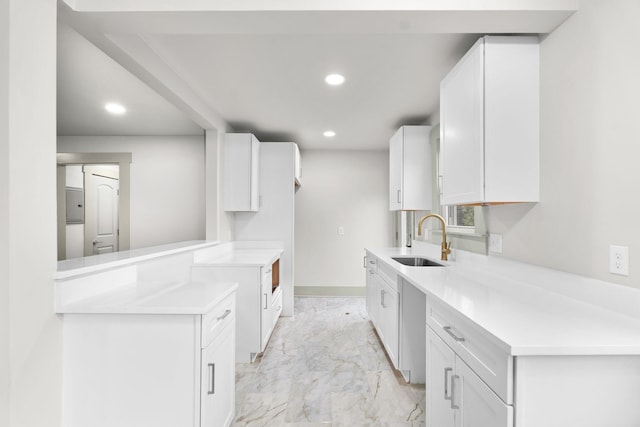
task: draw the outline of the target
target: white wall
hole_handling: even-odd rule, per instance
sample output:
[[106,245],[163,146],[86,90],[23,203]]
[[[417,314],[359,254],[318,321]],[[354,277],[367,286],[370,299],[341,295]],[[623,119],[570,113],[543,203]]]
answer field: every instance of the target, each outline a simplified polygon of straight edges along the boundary
[[9,63],[10,52],[9,2],[1,2],[0,7],[0,426],[9,426],[10,390],[10,324],[10,276],[9,272],[10,260],[10,246],[9,237],[10,227],[9,220],[10,216],[9,199],[10,184],[9,159]]
[[[491,207],[489,214],[489,231],[504,234],[503,256],[640,288],[640,234],[638,230],[640,203],[638,188],[640,181],[640,122],[638,118],[640,94],[640,51],[638,45],[637,26],[640,21],[640,3],[636,0],[580,0],[580,10],[541,42],[541,202],[535,205],[505,206]],[[609,248],[612,244],[629,246],[630,260],[630,277],[615,276],[609,273]]]
[[205,135],[206,180],[205,186],[206,196],[206,239],[211,240],[230,241],[235,239],[234,232],[234,212],[224,212],[223,199],[223,184],[224,176],[223,172],[224,166],[224,132],[214,129],[207,129]]
[[[390,246],[392,241],[392,216],[389,210],[388,194],[389,182],[389,162],[388,151],[303,151],[302,156],[303,173],[301,189],[296,193],[295,218],[295,287],[315,286],[332,287],[364,287],[365,283],[363,264],[364,247]],[[344,227],[344,235],[337,235],[338,226]]]
[[11,0],[0,2],[0,264],[0,425],[45,427],[60,425],[61,387],[61,325],[53,310],[53,289],[51,278],[56,266],[57,253],[56,234],[56,140],[56,2],[48,0]]
[[205,175],[204,138],[199,136],[120,136],[116,137],[92,136],[58,136],[58,152],[132,152],[131,175],[131,236],[130,245],[132,249],[180,241],[205,238]]

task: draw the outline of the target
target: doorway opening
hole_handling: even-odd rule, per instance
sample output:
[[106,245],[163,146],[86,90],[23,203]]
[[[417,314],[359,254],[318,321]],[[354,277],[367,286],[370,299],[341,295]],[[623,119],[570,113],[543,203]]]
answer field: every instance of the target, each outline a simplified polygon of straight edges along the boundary
[[58,221],[58,260],[62,260],[102,254],[129,249],[130,240],[129,185],[131,153],[58,153],[57,169]]

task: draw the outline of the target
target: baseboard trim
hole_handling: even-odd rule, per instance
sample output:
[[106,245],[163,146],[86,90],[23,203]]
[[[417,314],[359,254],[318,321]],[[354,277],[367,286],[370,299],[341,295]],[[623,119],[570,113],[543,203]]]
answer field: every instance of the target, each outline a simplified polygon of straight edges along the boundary
[[366,293],[366,288],[358,286],[359,287],[340,286],[336,287],[330,286],[296,286],[294,289],[294,296],[303,296],[326,297],[364,297]]

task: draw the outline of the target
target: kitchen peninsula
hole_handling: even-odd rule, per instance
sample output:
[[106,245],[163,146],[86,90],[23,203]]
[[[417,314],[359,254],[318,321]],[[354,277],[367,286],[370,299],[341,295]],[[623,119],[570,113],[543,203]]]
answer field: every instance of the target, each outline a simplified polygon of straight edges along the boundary
[[[239,312],[236,302],[237,280],[201,280],[193,277],[192,268],[197,261],[229,257],[255,263],[257,258],[278,259],[281,249],[237,249],[230,243],[194,241],[108,254],[60,262],[54,277],[56,313],[62,316],[63,332],[63,396],[62,425],[67,426],[202,426],[206,425],[227,426],[232,422],[235,412],[235,388],[236,320]],[[245,248],[251,243],[243,242]]]

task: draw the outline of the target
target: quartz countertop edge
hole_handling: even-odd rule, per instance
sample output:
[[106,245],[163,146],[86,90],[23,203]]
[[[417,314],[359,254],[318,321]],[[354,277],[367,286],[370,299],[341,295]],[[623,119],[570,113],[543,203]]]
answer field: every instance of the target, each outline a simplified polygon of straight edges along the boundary
[[[406,248],[365,248],[419,290],[451,308],[481,328],[498,345],[514,356],[569,355],[640,355],[640,321],[565,295],[555,293],[543,288],[502,277],[494,272],[487,273],[455,262],[442,262],[428,253]],[[443,263],[445,267],[409,267],[396,262],[391,257],[419,256]]]
[[237,290],[238,284],[234,282],[206,283],[200,282],[186,282],[184,283],[167,283],[163,286],[153,285],[157,292],[149,293],[144,290],[150,285],[146,283],[133,283],[121,286],[112,291],[82,300],[67,304],[56,309],[57,314],[183,314],[200,315],[208,313],[217,304]]
[[194,264],[194,266],[205,266],[209,265],[224,266],[265,266],[273,264],[278,259],[281,257],[284,251],[278,248],[262,248],[258,249],[234,249],[227,253],[206,259],[204,259]]
[[220,241],[189,241],[117,252],[59,261],[57,270],[53,275],[53,280],[62,280],[115,268],[136,263],[147,260],[180,253],[202,249],[218,245]]

